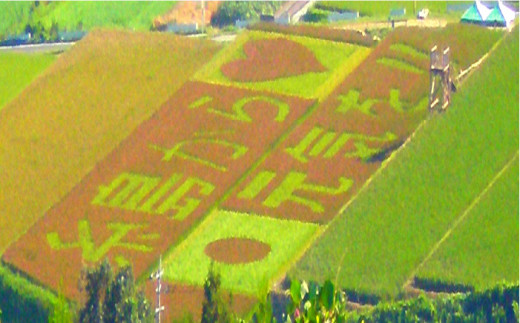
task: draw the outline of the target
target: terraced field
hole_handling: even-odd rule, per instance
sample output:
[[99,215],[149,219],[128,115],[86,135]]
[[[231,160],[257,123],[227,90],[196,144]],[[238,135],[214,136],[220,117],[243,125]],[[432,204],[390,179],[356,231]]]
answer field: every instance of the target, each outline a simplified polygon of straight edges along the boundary
[[[336,43],[329,36],[309,38],[318,31],[305,30],[306,36],[248,30],[214,56],[220,47],[204,40],[186,39],[165,35],[95,31],[64,55],[0,113],[0,172],[9,182],[0,182],[0,225],[13,230],[0,238],[2,260],[54,291],[63,283],[66,296],[78,301],[77,281],[83,264],[94,264],[105,258],[120,266],[131,263],[141,284],[156,267],[161,254],[167,283],[179,292],[167,306],[171,318],[182,314],[184,308],[199,316],[202,287],[210,262],[222,273],[222,286],[240,300],[236,306],[243,312],[290,269],[290,277],[321,281],[336,277],[341,288],[383,297],[398,295],[416,276],[458,280],[459,275],[443,264],[466,234],[454,235],[430,257],[426,255],[510,159],[518,155],[518,119],[510,116],[518,107],[518,79],[490,75],[500,69],[499,62],[519,54],[508,37],[476,75],[464,83],[446,114],[430,116],[427,111],[429,48],[435,44],[451,46],[456,73],[467,67],[491,49],[504,33],[456,25],[441,29],[396,29],[374,48],[351,44],[348,37]],[[474,212],[476,217],[485,217],[502,189],[498,185]],[[480,278],[479,284],[504,274],[499,270]],[[394,154],[419,126],[419,131],[398,154]],[[460,227],[473,226],[472,221],[460,221]],[[476,41],[467,46],[469,32]],[[482,82],[496,77],[491,87]],[[481,235],[492,234],[498,230],[490,228]],[[517,93],[513,95],[497,97],[497,93]],[[502,191],[514,184],[507,181]],[[152,285],[145,283],[150,296]]]
[[[383,297],[396,296],[415,277],[417,269],[441,240],[505,165],[518,155],[518,75],[509,69],[517,71],[518,39],[517,33],[512,32],[480,69],[455,96],[451,107],[445,114],[434,116],[418,131],[410,142],[373,180],[342,214],[332,221],[328,229],[291,272],[292,277],[322,281],[331,277],[337,277],[340,287],[362,294],[369,294]],[[508,272],[507,277],[512,277],[517,270],[518,258],[502,265],[514,266],[501,269],[491,269],[495,264],[484,259],[477,260],[468,256],[460,266],[466,267],[476,260],[482,268],[482,275],[489,271],[498,273]],[[480,277],[468,278],[463,282],[481,286],[493,283],[493,278],[499,275]],[[492,252],[501,253],[500,245]],[[511,247],[506,253],[513,253],[515,247]],[[439,277],[448,277],[446,272]],[[466,240],[467,245],[475,244]],[[460,258],[443,261],[455,261]]]

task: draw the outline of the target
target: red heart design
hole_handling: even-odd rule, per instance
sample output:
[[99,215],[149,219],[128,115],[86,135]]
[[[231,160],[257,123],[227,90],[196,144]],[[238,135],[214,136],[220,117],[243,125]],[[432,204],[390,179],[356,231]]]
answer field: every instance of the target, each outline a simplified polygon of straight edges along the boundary
[[271,80],[284,77],[299,75],[311,72],[323,72],[327,69],[320,63],[309,49],[299,43],[283,38],[277,38],[275,39],[263,39],[250,41],[245,44],[243,48],[247,58],[234,61],[226,64],[221,67],[222,73],[228,78],[234,81],[243,82],[255,82]]

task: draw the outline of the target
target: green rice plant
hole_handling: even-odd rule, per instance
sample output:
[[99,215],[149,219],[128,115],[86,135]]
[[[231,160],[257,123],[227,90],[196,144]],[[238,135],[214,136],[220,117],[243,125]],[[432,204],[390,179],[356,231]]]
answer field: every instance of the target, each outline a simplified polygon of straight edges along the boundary
[[[518,151],[518,82],[518,28],[502,42],[480,68],[454,96],[451,105],[445,113],[432,116],[415,134],[405,147],[388,159],[379,172],[374,175],[369,186],[363,188],[344,213],[334,219],[325,232],[292,270],[291,275],[300,279],[324,281],[335,276],[340,287],[360,293],[369,293],[383,296],[396,296],[412,278],[416,269],[440,240],[496,175]],[[482,278],[470,279],[471,284],[484,285],[489,282]],[[494,259],[484,260],[479,263],[483,266],[496,266]],[[510,246],[509,254],[513,254],[518,246]],[[494,251],[505,253],[500,244]],[[482,269],[484,273],[493,269]]]
[[422,59],[429,59],[429,55],[421,51],[420,51],[413,47],[405,44],[400,43],[397,43],[390,45],[389,49],[402,52],[413,57],[416,57]]
[[412,65],[406,62],[404,62],[399,60],[386,57],[382,57],[382,58],[377,59],[377,63],[394,68],[418,74],[423,74],[424,72],[423,70]]
[[63,54],[39,77],[35,80],[0,112],[0,140],[2,148],[0,155],[1,180],[0,185],[0,228],[7,228],[0,235],[0,253],[4,252],[8,245],[26,231],[40,217],[59,201],[103,158],[111,151],[140,124],[151,116],[201,66],[221,47],[215,42],[156,33],[127,32],[95,30]]
[[[222,287],[228,290],[256,295],[257,293],[265,291],[265,285],[275,276],[284,265],[291,262],[293,258],[303,247],[319,227],[318,225],[249,214],[224,211],[216,211],[203,222],[200,227],[183,241],[164,262],[166,280],[173,282],[179,282],[199,285],[203,284],[210,264],[213,260],[205,252],[205,248],[211,243],[224,239],[235,238],[251,239],[269,245],[270,251],[265,258],[251,262],[232,264],[220,262],[215,262],[215,267],[222,275]],[[233,255],[239,260],[243,255]],[[243,251],[253,253],[254,249]]]
[[0,110],[10,101],[23,91],[24,88],[29,84],[52,63],[56,59],[56,55],[46,54],[5,53],[0,53],[0,84],[3,84],[0,87]]
[[497,180],[475,205],[460,224],[440,247],[418,272],[417,277],[422,280],[426,279],[440,281],[446,284],[460,284],[473,286],[478,289],[486,289],[503,280],[517,283],[519,275],[518,257],[519,253],[518,243],[519,239],[519,178],[518,155],[516,155],[502,172],[497,176]]

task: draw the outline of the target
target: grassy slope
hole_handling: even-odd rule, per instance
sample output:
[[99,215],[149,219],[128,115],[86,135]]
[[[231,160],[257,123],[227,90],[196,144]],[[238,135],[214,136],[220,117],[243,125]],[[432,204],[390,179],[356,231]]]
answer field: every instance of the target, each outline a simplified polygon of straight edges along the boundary
[[50,28],[53,22],[57,23],[60,30],[76,30],[80,22],[84,30],[90,30],[95,27],[127,28],[142,31],[149,30],[155,17],[168,11],[174,6],[175,1],[134,1],[130,2],[114,1],[86,1],[62,2],[57,1],[48,3],[41,2],[31,13],[30,8],[34,2],[25,2],[21,3],[15,2],[0,3],[0,28],[0,35],[4,33],[21,33],[29,22],[41,21],[46,29]]
[[519,273],[519,250],[518,246],[519,236],[519,175],[518,158],[515,158],[508,168],[491,188],[471,211],[466,218],[418,273],[418,277],[470,285],[474,285],[477,289],[484,289],[489,288],[503,279],[512,282],[518,281]]
[[3,84],[0,87],[0,111],[4,106],[4,105],[15,97],[33,80],[55,60],[56,56],[49,54],[34,54],[12,53],[0,53],[0,84]]
[[63,55],[19,96],[0,111],[0,193],[0,252],[4,251],[8,244],[28,229],[31,224],[60,199],[102,158],[143,121],[147,119],[170,96],[201,66],[218,50],[219,45],[209,41],[185,38],[164,34],[95,31]]
[[358,197],[345,212],[333,221],[327,231],[307,253],[292,271],[292,276],[322,281],[335,276],[340,268],[338,284],[343,287],[363,292],[395,296],[430,250],[495,175],[512,157],[518,148],[518,32],[513,31],[509,37],[485,63],[481,68],[454,97],[452,105],[446,113],[434,116],[416,135],[405,149],[401,151]]

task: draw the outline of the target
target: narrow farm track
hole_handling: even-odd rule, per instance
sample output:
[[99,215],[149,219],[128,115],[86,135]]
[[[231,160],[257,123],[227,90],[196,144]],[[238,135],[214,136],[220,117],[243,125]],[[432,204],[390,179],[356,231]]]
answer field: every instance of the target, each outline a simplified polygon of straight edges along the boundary
[[466,218],[467,216],[473,209],[489,191],[498,180],[507,170],[515,161],[518,162],[519,152],[518,149],[514,154],[504,166],[493,178],[484,189],[472,202],[457,219],[456,219],[443,236],[433,247],[427,255],[419,265],[414,269],[405,283],[401,288],[405,289],[410,286],[414,278],[417,273],[432,257],[441,246],[451,235]]

